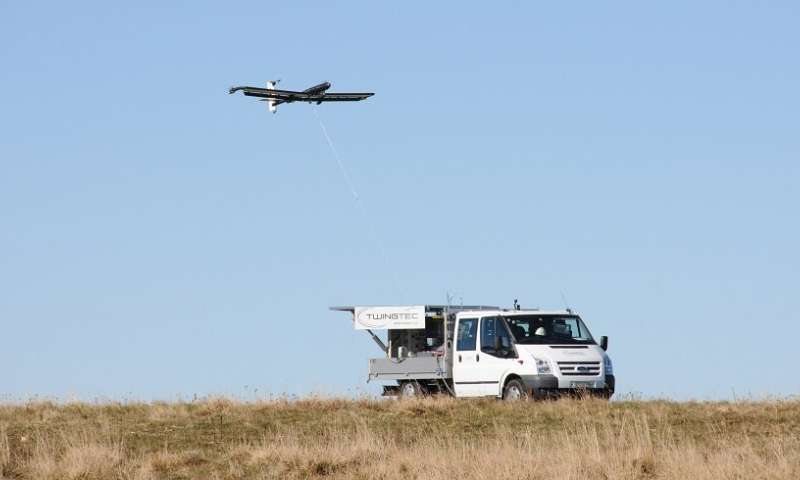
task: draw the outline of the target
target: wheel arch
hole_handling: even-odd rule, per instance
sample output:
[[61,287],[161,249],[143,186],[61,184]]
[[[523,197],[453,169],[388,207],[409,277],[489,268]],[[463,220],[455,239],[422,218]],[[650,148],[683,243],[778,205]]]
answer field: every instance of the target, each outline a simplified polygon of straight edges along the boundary
[[509,381],[515,379],[522,381],[522,379],[520,375],[514,372],[507,372],[499,384],[499,388],[498,397],[502,397],[506,386]]

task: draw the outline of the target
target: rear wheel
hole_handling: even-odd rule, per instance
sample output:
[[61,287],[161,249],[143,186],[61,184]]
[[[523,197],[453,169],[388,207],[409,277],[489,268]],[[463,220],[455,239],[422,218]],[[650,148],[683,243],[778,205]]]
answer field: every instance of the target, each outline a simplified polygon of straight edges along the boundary
[[410,398],[421,397],[425,393],[422,387],[418,382],[412,381],[408,381],[401,383],[399,388],[400,398]]
[[523,384],[519,379],[512,379],[507,382],[503,391],[503,400],[508,401],[516,401],[525,400],[529,397],[526,389]]

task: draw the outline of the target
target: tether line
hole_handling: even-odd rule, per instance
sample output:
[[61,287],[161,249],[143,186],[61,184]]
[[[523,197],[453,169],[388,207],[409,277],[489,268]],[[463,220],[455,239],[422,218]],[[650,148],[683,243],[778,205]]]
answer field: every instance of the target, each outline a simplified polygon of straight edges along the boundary
[[376,230],[373,222],[357,190],[341,157],[332,140],[324,123],[318,113],[316,106],[311,109],[318,122],[324,136],[337,164],[339,170],[345,182],[353,197],[357,207],[361,215],[368,227],[369,233],[379,252],[387,269],[391,272],[391,278],[394,285],[395,293],[399,293],[397,290],[399,284],[397,278],[396,273],[392,267],[382,241]]

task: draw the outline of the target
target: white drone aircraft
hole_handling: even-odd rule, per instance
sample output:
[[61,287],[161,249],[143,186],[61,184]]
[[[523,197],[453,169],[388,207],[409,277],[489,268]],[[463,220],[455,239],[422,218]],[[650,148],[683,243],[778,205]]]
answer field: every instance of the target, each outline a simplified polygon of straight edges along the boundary
[[331,87],[331,83],[325,82],[314,86],[302,91],[279,90],[275,88],[280,79],[276,81],[268,81],[266,88],[243,86],[237,86],[229,88],[229,94],[233,94],[240,90],[247,96],[257,97],[262,101],[266,101],[270,112],[276,113],[278,105],[283,103],[302,102],[314,103],[318,104],[325,102],[359,101],[371,97],[375,93],[325,93]]

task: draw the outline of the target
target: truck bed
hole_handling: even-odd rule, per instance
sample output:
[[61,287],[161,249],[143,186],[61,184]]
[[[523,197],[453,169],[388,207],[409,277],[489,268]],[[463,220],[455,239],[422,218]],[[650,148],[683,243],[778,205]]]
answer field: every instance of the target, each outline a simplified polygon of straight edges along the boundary
[[416,380],[431,379],[440,379],[449,378],[450,374],[446,370],[444,357],[428,356],[419,356],[417,357],[408,357],[400,360],[388,358],[375,358],[369,360],[369,380],[397,380],[412,379]]

